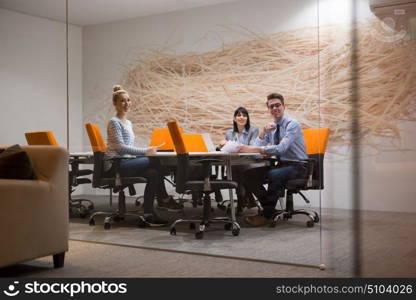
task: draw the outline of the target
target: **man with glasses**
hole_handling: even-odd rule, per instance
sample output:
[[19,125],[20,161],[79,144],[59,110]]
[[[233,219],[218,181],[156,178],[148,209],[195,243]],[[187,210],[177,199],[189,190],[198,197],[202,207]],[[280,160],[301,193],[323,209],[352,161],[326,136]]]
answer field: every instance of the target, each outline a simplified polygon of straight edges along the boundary
[[[262,226],[268,224],[276,211],[275,207],[279,198],[283,198],[285,194],[284,183],[289,180],[305,176],[306,167],[301,161],[308,158],[306,152],[304,139],[300,123],[294,119],[284,115],[285,108],[283,95],[277,93],[273,93],[267,96],[267,103],[268,110],[275,121],[264,126],[261,130],[255,142],[255,146],[239,145],[239,152],[251,153],[256,152],[274,156],[279,160],[276,168],[263,167],[249,170],[245,173],[245,182],[249,183],[249,188],[256,196],[262,205],[263,211],[261,215],[248,217],[246,220],[251,226]],[[263,184],[267,178],[268,187],[267,191],[264,189]]]

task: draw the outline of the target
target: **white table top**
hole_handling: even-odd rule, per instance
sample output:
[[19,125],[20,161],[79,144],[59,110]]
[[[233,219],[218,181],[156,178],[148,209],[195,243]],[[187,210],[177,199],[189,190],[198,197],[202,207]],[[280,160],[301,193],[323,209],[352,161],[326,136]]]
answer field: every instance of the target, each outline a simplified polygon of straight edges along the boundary
[[89,151],[90,152],[71,152],[69,155],[73,157],[89,157],[93,156],[93,152]]
[[[262,156],[258,153],[230,153],[219,151],[215,151],[211,152],[189,152],[189,156],[216,156],[225,157],[223,156],[239,157],[250,156],[248,157],[257,156]],[[148,155],[146,156],[165,157],[174,157],[177,155],[176,152],[166,152],[160,151],[162,152],[158,152],[154,155]],[[89,151],[91,152],[72,152],[71,151],[70,156],[76,157],[74,156],[85,157],[89,157],[93,156],[93,152]]]
[[[189,156],[218,156],[222,157],[226,156],[237,157],[251,156],[249,157],[256,156],[262,156],[258,153],[230,153],[218,151],[215,151],[211,152],[189,152]],[[177,155],[176,152],[158,152],[154,155],[149,155],[147,156],[166,157],[173,157]]]

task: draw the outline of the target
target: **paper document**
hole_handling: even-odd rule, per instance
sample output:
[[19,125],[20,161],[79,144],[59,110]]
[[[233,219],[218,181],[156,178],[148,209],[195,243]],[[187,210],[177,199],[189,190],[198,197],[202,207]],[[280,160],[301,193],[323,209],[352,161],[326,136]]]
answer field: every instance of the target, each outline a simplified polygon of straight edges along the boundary
[[238,152],[238,147],[239,149],[240,144],[234,141],[228,141],[221,149],[222,152],[234,153]]

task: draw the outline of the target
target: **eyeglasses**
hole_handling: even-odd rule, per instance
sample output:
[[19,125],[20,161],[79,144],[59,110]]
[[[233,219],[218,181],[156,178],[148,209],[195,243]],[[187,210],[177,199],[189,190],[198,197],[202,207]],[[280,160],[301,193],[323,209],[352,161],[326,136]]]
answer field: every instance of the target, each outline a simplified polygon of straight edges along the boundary
[[282,106],[282,104],[280,103],[275,103],[273,104],[272,104],[268,106],[270,108],[268,109],[278,108]]

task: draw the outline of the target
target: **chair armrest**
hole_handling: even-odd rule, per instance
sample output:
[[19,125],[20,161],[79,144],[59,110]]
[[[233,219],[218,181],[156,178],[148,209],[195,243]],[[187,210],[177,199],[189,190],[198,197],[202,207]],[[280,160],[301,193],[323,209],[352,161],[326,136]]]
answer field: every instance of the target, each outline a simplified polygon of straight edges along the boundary
[[125,156],[117,155],[109,158],[105,158],[105,160],[110,161],[116,161],[127,160],[137,158],[134,156],[127,157]]
[[301,161],[304,162],[306,165],[307,163],[307,177],[306,188],[308,188],[312,187],[313,181],[312,183],[313,178],[314,166],[316,162],[316,159],[312,158],[308,158],[308,159]]
[[202,159],[193,161],[194,163],[203,165],[202,166],[203,176],[204,178],[209,180],[211,175],[211,167],[213,163],[223,162],[222,161],[221,159],[217,159],[205,158],[207,159]]
[[[107,160],[113,161],[115,173],[115,187],[113,190],[115,193],[119,191],[124,188],[124,186],[122,182],[122,176],[121,176],[119,171],[120,163],[122,160],[128,160],[136,158],[135,156],[128,157],[117,155],[110,158],[106,159]],[[132,196],[136,195],[136,191],[133,184],[129,184],[128,187],[130,196]]]

